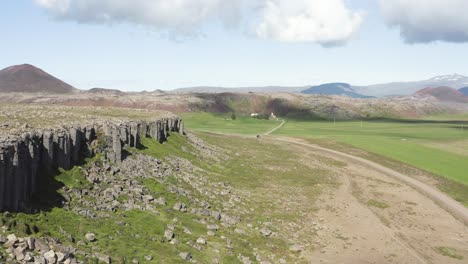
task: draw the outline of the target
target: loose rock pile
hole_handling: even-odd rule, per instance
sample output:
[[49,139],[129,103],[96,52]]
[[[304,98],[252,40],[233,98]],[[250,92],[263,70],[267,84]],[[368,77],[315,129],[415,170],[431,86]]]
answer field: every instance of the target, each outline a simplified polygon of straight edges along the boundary
[[31,237],[18,237],[13,234],[11,234],[6,237],[0,235],[0,244],[6,251],[7,255],[5,259],[0,256],[0,263],[9,262],[7,263],[16,262],[21,263],[54,264],[77,264],[83,262],[76,260],[74,256],[77,251],[75,248],[69,247],[65,247],[59,243],[53,240],[44,241]]

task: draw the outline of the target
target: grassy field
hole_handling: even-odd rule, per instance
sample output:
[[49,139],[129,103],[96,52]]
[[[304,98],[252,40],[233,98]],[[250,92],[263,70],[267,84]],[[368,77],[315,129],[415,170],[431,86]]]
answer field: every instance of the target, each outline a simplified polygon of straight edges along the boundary
[[[446,179],[438,187],[462,203],[468,206],[468,196],[466,192],[468,188],[468,125],[453,120],[465,120],[459,116],[451,116],[447,115],[428,120],[410,121],[406,120],[380,121],[368,121],[364,122],[356,121],[339,122],[313,121],[303,121],[287,120],[285,125],[273,134],[278,135],[304,138],[318,142],[337,142],[375,154],[375,161],[382,163],[388,163],[385,158],[403,163],[428,172]],[[254,135],[269,130],[277,125],[276,121],[255,120],[248,117],[242,117],[235,120],[226,120],[221,116],[205,113],[191,113],[184,116],[187,127],[192,130],[229,133],[250,134]],[[343,146],[338,144],[334,146],[339,149]]]
[[288,121],[281,129],[275,132],[276,135],[282,135],[313,138],[330,139],[351,145],[358,148],[403,162],[464,184],[468,184],[468,153],[463,146],[468,145],[468,129],[464,129],[458,124],[432,122],[422,123],[374,122],[336,122],[304,122]]
[[279,124],[279,121],[262,120],[254,119],[250,117],[242,116],[237,116],[236,120],[231,120],[231,114],[219,115],[208,113],[188,113],[184,114],[181,114],[187,128],[191,130],[209,132],[233,133],[240,134],[251,134],[253,135],[263,133]]

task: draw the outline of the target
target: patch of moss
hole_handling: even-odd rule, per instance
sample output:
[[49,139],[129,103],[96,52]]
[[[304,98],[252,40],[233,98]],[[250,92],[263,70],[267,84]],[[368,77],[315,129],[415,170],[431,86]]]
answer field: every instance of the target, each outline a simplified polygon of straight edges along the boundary
[[436,249],[441,255],[449,257],[455,259],[462,260],[463,258],[463,256],[459,255],[456,251],[455,249],[448,247],[437,247]]
[[389,207],[389,205],[381,201],[377,201],[377,200],[372,199],[367,202],[368,207],[369,206],[376,207],[381,209],[385,209]]

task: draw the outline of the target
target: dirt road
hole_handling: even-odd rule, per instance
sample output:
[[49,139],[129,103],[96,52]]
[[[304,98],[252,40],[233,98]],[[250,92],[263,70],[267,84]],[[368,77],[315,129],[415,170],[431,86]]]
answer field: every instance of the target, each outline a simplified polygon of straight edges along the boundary
[[285,120],[281,120],[281,121],[280,125],[279,125],[271,130],[265,133],[262,134],[264,135],[269,135],[279,129],[285,124]]
[[[296,155],[300,162],[310,168],[310,173],[305,173],[299,177],[314,178],[323,171],[328,171],[330,176],[339,184],[333,187],[321,185],[322,194],[312,201],[299,194],[306,192],[307,186],[290,191],[287,200],[289,205],[281,210],[298,210],[296,217],[290,219],[287,225],[300,226],[296,231],[285,235],[290,238],[291,243],[297,243],[303,246],[300,263],[435,263],[465,263],[468,258],[468,226],[463,223],[434,201],[445,195],[436,190],[431,194],[435,197],[430,197],[406,182],[406,175],[400,176],[397,172],[365,160],[342,153],[313,145],[300,139],[291,138],[263,137],[263,142],[277,145]],[[288,186],[282,184],[268,187],[276,191],[270,194],[272,201],[283,199]],[[310,211],[304,210],[312,205],[316,207]]]
[[461,204],[442,192],[432,187],[406,175],[404,175],[396,171],[371,161],[355,156],[308,143],[299,139],[293,138],[273,137],[269,137],[270,140],[280,141],[300,145],[317,150],[323,151],[346,159],[352,162],[357,162],[378,171],[397,179],[410,186],[419,192],[427,196],[458,219],[468,226],[468,209]]

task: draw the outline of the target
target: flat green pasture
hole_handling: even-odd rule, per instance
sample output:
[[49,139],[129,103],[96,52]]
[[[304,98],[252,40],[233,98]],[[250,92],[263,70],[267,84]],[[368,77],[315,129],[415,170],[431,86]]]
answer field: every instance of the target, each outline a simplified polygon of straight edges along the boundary
[[329,139],[348,144],[361,149],[399,161],[464,184],[468,184],[468,152],[464,148],[468,143],[468,128],[456,123],[422,122],[413,123],[403,122],[381,122],[377,121],[371,122],[305,122],[289,121],[280,129],[273,134],[305,138],[324,139]]
[[[341,122],[325,121],[305,121],[287,120],[286,124],[272,135],[276,135],[315,139],[330,140],[347,144],[360,149],[405,163],[412,166],[463,184],[468,186],[468,125],[460,122],[444,120],[457,120],[457,116],[444,116],[443,120],[418,120],[413,122],[407,120],[381,121],[345,121]],[[191,113],[183,115],[188,130],[229,133],[248,134],[258,134],[269,130],[278,125],[277,121],[258,120],[247,117],[239,117],[235,120],[230,120],[230,114],[225,116],[206,113]]]
[[273,128],[279,124],[279,121],[265,120],[260,120],[245,116],[237,116],[235,120],[231,120],[231,114],[216,114],[195,112],[197,113],[186,113],[181,115],[184,121],[186,127],[190,130],[208,132],[230,133],[241,134],[251,134],[253,135],[265,132]]

